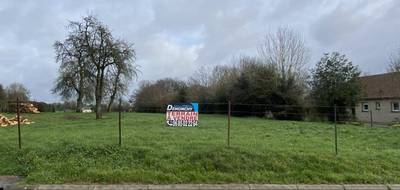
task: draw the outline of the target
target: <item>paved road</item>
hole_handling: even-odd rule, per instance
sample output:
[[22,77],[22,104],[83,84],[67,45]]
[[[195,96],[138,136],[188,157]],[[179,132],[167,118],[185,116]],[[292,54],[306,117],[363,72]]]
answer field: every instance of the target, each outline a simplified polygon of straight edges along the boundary
[[15,176],[0,176],[0,188],[6,189],[10,186],[12,186],[19,181],[19,178]]
[[0,190],[400,190],[400,184],[394,185],[385,185],[379,184],[373,185],[359,185],[355,184],[337,185],[303,185],[299,184],[287,185],[263,184],[187,184],[165,185],[142,185],[138,184],[126,185],[39,185],[25,186],[16,184],[20,178],[13,176],[0,176]]

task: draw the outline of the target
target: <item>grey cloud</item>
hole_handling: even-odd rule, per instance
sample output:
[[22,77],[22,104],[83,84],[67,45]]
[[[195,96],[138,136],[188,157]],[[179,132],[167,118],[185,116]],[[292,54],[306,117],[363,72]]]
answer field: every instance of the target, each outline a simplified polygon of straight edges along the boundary
[[341,4],[335,9],[331,12],[322,16],[314,25],[314,29],[313,33],[316,39],[323,45],[327,45],[327,46],[331,45],[335,43],[339,43],[342,41],[347,40],[353,36],[351,35],[362,29],[362,26],[366,23],[368,18],[364,15],[358,15],[359,9],[357,8],[352,8],[346,7]]
[[[7,85],[13,82],[22,82],[31,90],[33,99],[56,102],[59,98],[49,93],[57,73],[58,66],[54,60],[54,52],[52,45],[55,40],[62,40],[66,34],[66,26],[69,20],[76,20],[89,13],[96,15],[111,29],[114,35],[134,43],[138,57],[137,61],[142,72],[138,80],[153,80],[165,77],[187,78],[195,70],[204,65],[228,64],[232,57],[239,54],[255,55],[266,32],[272,31],[280,26],[286,26],[298,30],[304,34],[307,43],[312,52],[310,67],[319,59],[323,52],[336,50],[344,52],[365,72],[373,74],[385,71],[387,57],[400,43],[398,36],[400,29],[398,19],[400,15],[400,1],[321,1],[316,0],[308,1],[289,0],[285,1],[241,0],[195,0],[191,1],[183,0],[132,1],[126,0],[113,2],[104,0],[96,1],[13,1],[0,1],[0,63],[0,83]],[[132,83],[132,89],[137,86],[137,82]]]
[[396,18],[400,18],[400,10],[399,1],[368,1],[371,3],[365,3],[355,4],[348,6],[341,4],[331,12],[322,17],[315,23],[311,26],[314,39],[318,42],[313,46],[314,51],[322,55],[322,52],[337,51],[344,53],[356,64],[361,68],[364,73],[371,74],[381,73],[386,71],[386,67],[389,54],[397,47],[400,46],[400,40],[395,37],[400,30],[400,23]]

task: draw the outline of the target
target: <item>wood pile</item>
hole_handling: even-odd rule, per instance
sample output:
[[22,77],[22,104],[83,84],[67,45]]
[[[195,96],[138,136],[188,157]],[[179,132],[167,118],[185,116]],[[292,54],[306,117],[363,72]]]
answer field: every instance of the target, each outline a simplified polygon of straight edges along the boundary
[[[16,125],[18,124],[18,120],[17,116],[15,116],[12,118],[10,118],[10,119],[2,115],[0,115],[0,126],[3,127],[11,126]],[[28,124],[35,123],[25,118],[20,117],[20,124]]]
[[36,108],[33,104],[29,103],[21,103],[21,108],[20,112],[23,113],[40,113],[40,112],[37,107]]
[[[40,113],[39,109],[36,107],[31,103],[20,103],[19,108],[20,106],[20,113]],[[16,104],[13,104],[9,105],[9,110],[11,110],[16,113],[17,112],[17,108]]]

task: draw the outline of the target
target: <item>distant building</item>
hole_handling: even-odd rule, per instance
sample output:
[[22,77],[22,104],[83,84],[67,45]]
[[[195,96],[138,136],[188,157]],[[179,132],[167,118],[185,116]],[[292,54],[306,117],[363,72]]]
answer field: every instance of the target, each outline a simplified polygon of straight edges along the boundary
[[371,119],[371,114],[374,122],[388,123],[395,122],[400,122],[400,73],[387,73],[383,74],[360,77],[362,92],[360,101],[357,105],[355,109],[357,119],[361,121],[369,122]]

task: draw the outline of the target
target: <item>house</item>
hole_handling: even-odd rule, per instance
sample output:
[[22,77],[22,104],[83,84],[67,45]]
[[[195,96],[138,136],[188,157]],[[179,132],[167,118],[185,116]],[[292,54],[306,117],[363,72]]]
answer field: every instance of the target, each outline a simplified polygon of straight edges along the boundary
[[394,122],[400,122],[400,73],[387,73],[383,74],[360,77],[360,81],[362,90],[360,102],[357,105],[355,109],[356,116],[359,121],[370,122],[372,117],[373,122],[389,123]]

